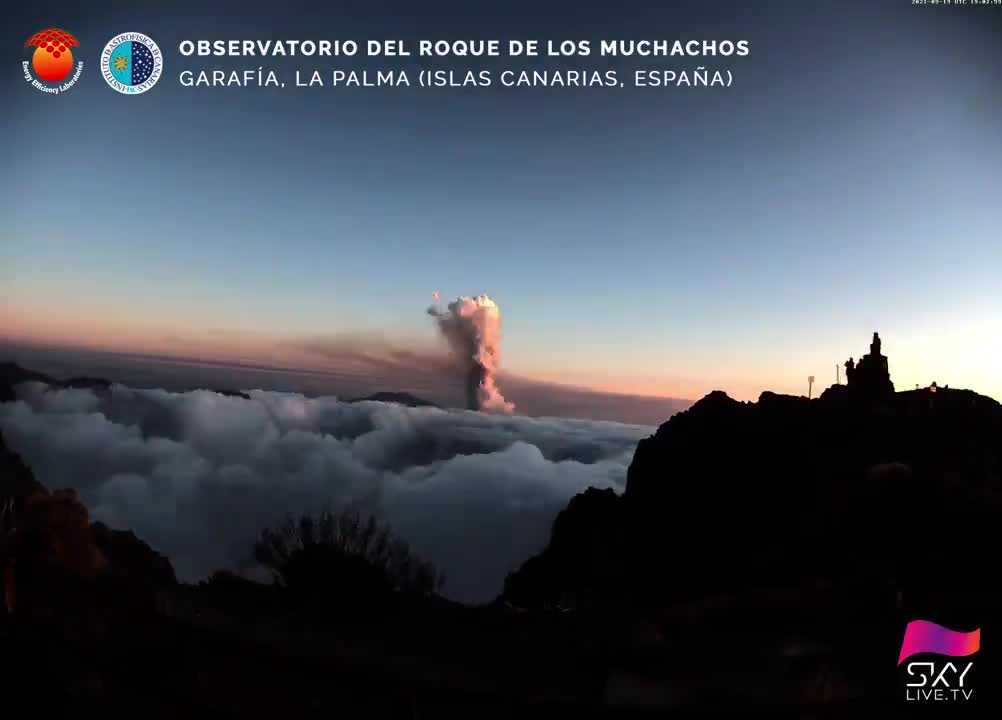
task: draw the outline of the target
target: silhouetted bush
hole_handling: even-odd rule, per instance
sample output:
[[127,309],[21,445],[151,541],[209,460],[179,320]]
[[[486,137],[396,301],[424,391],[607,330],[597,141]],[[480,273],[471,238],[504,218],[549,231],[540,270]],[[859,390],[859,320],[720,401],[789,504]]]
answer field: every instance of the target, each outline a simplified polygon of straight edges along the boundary
[[316,515],[288,516],[276,527],[263,530],[254,548],[255,559],[274,572],[277,580],[292,591],[342,603],[369,602],[381,597],[385,598],[395,591],[411,595],[426,596],[438,591],[444,583],[444,575],[437,572],[435,566],[412,553],[407,542],[393,534],[390,528],[379,524],[374,517],[362,518],[356,511],[336,512],[326,509]]

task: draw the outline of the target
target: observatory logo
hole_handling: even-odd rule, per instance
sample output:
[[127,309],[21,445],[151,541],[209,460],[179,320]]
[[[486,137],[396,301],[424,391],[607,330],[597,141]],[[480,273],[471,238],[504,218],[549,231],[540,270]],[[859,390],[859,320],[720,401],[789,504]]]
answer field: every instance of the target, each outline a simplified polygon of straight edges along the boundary
[[[910,701],[967,701],[972,699],[974,691],[971,685],[972,677],[970,673],[974,665],[972,661],[938,661],[927,660],[908,662],[905,700]],[[915,620],[908,623],[899,655],[898,665],[917,655],[937,655],[958,658],[968,657],[977,653],[980,648],[980,628],[970,632],[958,632],[926,620]]]
[[21,61],[24,79],[39,91],[54,94],[64,92],[75,85],[81,75],[84,63],[78,60],[74,66],[73,48],[81,46],[79,42],[71,33],[61,29],[51,28],[36,33],[29,38],[25,44],[26,51],[31,53],[30,59]]
[[117,35],[108,42],[101,54],[101,69],[103,77],[110,87],[123,94],[141,94],[153,87],[159,79],[163,70],[163,57],[159,47],[151,38],[140,33],[128,32]]

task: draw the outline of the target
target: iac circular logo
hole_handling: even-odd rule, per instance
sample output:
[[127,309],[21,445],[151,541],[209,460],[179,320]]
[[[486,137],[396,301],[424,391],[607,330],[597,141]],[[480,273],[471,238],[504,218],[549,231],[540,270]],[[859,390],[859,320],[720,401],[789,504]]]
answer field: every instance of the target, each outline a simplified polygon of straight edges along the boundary
[[76,83],[83,69],[83,61],[78,61],[75,67],[72,49],[81,45],[71,33],[61,29],[51,28],[36,33],[30,37],[25,44],[25,48],[31,48],[31,59],[22,61],[24,80],[40,91],[55,94],[66,91]]
[[160,78],[163,68],[163,57],[159,47],[151,38],[140,33],[129,32],[117,35],[108,42],[101,55],[101,68],[103,77],[112,88],[123,94],[141,94],[152,88]]

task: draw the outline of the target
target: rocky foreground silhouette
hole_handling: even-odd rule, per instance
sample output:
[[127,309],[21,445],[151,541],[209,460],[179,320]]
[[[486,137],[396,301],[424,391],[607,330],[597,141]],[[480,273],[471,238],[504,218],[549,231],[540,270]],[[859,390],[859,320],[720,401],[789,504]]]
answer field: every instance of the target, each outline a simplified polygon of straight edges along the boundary
[[[892,670],[906,621],[920,617],[967,630],[992,624],[1002,597],[996,553],[1002,541],[1002,405],[971,391],[936,387],[895,393],[876,333],[871,351],[850,374],[849,384],[832,386],[816,400],[764,392],[757,402],[738,402],[716,391],[670,419],[637,447],[623,495],[592,489],[573,498],[555,521],[548,546],[507,578],[502,598],[514,606],[528,608],[558,607],[647,619],[654,624],[662,657],[648,671],[671,684],[673,661],[699,659],[718,672],[754,677],[754,667],[782,656],[810,658],[822,681],[805,695],[825,699],[896,698],[902,685]],[[718,676],[711,684],[723,691],[730,689]]]
[[[0,494],[5,509],[1,553],[5,568],[4,677],[11,681],[7,704],[36,712],[107,710],[159,717],[210,711],[222,716],[257,717],[317,710],[364,717],[499,716],[532,709],[563,714],[763,705],[816,714],[873,702],[901,711],[903,681],[895,662],[905,622],[920,617],[964,631],[981,626],[987,645],[978,658],[979,696],[990,699],[998,666],[989,641],[1001,599],[997,553],[1002,534],[1002,405],[970,391],[938,387],[894,393],[878,341],[845,386],[833,386],[815,400],[765,393],[754,403],[738,402],[717,391],[666,422],[637,448],[624,494],[592,489],[573,498],[556,519],[548,546],[510,575],[496,604],[479,608],[461,607],[435,596],[363,598],[363,602],[327,603],[223,573],[195,586],[177,583],[169,562],[132,534],[92,524],[73,491],[45,491],[17,456],[0,444]],[[323,582],[348,595],[360,589]]]

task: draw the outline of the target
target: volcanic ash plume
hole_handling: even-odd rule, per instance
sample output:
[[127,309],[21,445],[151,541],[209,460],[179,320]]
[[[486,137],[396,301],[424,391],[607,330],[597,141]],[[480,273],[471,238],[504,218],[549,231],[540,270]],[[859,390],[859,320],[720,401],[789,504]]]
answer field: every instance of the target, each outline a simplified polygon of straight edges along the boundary
[[485,295],[474,297],[458,297],[444,310],[435,305],[428,308],[428,313],[435,317],[440,330],[463,365],[467,395],[467,405],[470,409],[508,413],[514,411],[514,404],[505,400],[495,383],[495,374],[499,364],[501,318],[499,309],[495,302]]

